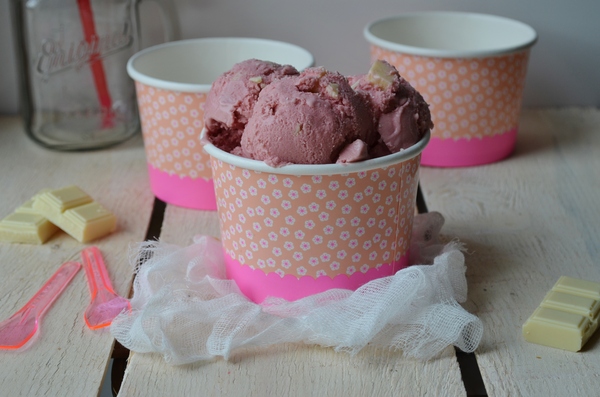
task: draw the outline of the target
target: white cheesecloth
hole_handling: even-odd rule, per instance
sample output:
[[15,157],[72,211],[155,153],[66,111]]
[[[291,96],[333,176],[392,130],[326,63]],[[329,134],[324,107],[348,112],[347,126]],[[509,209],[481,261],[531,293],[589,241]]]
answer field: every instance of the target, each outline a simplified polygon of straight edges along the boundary
[[455,241],[445,244],[440,243],[439,234],[444,221],[441,214],[434,212],[415,216],[411,246],[410,266],[393,275],[371,281],[355,291],[335,289],[290,302],[277,298],[269,298],[261,304],[254,303],[241,294],[235,282],[226,278],[222,247],[218,240],[207,236],[195,236],[193,245],[182,247],[158,241],[143,242],[131,252],[132,266],[137,266],[130,312],[122,312],[111,324],[111,334],[124,346],[136,353],[160,353],[169,364],[178,365],[211,359],[219,355],[227,359],[236,348],[258,347],[290,342],[300,342],[332,347],[337,351],[355,354],[368,344],[400,350],[407,356],[425,360],[433,358],[451,344],[466,352],[473,352],[480,342],[483,330],[481,321],[458,304],[467,298],[466,267],[461,243]]

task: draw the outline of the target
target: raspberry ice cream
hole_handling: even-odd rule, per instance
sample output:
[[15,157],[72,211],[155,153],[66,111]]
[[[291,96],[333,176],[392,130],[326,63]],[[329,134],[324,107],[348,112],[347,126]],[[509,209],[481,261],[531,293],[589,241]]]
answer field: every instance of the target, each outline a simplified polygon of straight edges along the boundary
[[205,125],[211,140],[216,146],[226,151],[230,151],[239,146],[242,133],[251,114],[255,103],[262,89],[274,80],[284,76],[297,75],[298,71],[292,66],[254,59],[250,59],[236,64],[228,71],[219,76],[213,84],[206,101],[205,108]]
[[255,60],[250,60],[237,65],[218,79],[208,96],[205,111],[206,137],[219,149],[251,159],[263,161],[269,165],[349,163],[396,153],[417,143],[433,125],[428,106],[421,95],[390,65],[383,61],[376,61],[367,74],[348,78],[320,67],[307,69],[300,73],[291,68]]
[[368,99],[371,104],[373,113],[377,121],[377,129],[382,141],[392,153],[394,153],[411,146],[421,139],[428,129],[432,129],[433,125],[428,105],[420,93],[409,84],[398,72],[395,68],[385,61],[376,61],[367,75],[349,77],[353,88]]
[[261,93],[241,139],[242,155],[274,166],[286,164],[324,164],[336,162],[341,151],[357,139],[369,145],[375,144],[374,122],[366,100],[351,88],[346,78],[338,73],[327,71],[323,68],[309,68],[299,75],[273,81]]

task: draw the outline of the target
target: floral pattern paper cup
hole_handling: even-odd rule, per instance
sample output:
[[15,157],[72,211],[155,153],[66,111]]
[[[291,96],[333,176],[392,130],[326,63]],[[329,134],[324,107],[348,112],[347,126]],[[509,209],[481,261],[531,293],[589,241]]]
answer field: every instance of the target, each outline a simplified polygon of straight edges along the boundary
[[205,210],[216,210],[212,173],[209,156],[205,153],[200,142],[200,134],[204,126],[204,105],[213,81],[236,63],[253,58],[291,65],[301,70],[313,65],[315,59],[308,51],[292,44],[271,40],[248,38],[202,38],[171,42],[148,48],[136,54],[128,61],[127,68],[128,73],[135,83],[151,187],[155,196],[167,203],[189,208]]
[[250,160],[227,153],[204,141],[205,150],[210,154],[228,278],[234,279],[247,298],[259,303],[269,296],[293,300],[334,288],[355,289],[373,279],[391,275],[408,265],[409,249],[419,176],[420,156],[429,140],[429,132],[422,140],[402,152],[353,164],[295,165],[273,168],[260,161]]
[[423,96],[430,105],[434,126],[430,143],[423,153],[422,166],[455,167],[482,165],[502,160],[511,154],[515,146],[520,112],[530,50],[537,40],[537,34],[529,25],[513,20],[491,15],[450,12],[423,12],[405,14],[376,21],[368,25],[364,31],[364,36],[371,45],[371,61],[382,59],[395,66],[398,70]]

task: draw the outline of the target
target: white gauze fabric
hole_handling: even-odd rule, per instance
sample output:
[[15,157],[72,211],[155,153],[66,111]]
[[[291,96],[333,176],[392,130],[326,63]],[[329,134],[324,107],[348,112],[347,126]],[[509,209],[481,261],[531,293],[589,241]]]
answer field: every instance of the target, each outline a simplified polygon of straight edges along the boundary
[[433,358],[451,344],[466,352],[473,352],[480,342],[483,330],[481,321],[458,305],[467,298],[466,268],[461,244],[455,241],[445,245],[440,243],[439,232],[445,220],[436,212],[415,216],[410,263],[414,265],[391,276],[371,281],[355,291],[337,289],[324,292],[292,302],[277,298],[269,298],[259,306],[241,294],[235,282],[226,278],[221,243],[209,236],[195,236],[193,245],[182,247],[152,240],[142,243],[131,256],[132,264],[137,267],[131,311],[121,313],[111,324],[112,335],[126,348],[138,353],[159,352],[169,364],[178,365],[211,359],[220,355],[226,359],[238,348],[267,346],[287,342],[300,342],[332,347],[337,351],[355,354],[368,344],[402,350],[405,355],[424,360]]

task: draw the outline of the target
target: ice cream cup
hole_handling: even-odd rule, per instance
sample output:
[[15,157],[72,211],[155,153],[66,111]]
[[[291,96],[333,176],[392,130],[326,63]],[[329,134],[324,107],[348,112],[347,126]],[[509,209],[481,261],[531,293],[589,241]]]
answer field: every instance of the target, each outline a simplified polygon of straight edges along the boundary
[[216,205],[209,157],[204,151],[200,142],[200,134],[204,126],[204,104],[212,83],[219,75],[228,70],[236,63],[253,58],[291,65],[300,70],[314,65],[314,57],[306,50],[290,43],[254,38],[201,38],[171,42],[148,48],[136,54],[128,61],[127,68],[128,73],[135,83],[151,188],[156,197],[170,204],[201,210],[216,210]]
[[293,300],[334,288],[355,289],[374,279],[391,275],[408,265],[409,249],[418,184],[421,153],[430,138],[429,132],[418,143],[398,153],[353,164],[289,165],[273,168],[264,163],[229,154],[204,141],[205,149],[210,155],[225,259],[228,277],[236,281],[241,290],[249,299],[259,303],[269,296]]
[[430,105],[434,125],[430,143],[424,151],[421,160],[422,165],[445,167],[472,166],[491,163],[504,159],[511,154],[515,146],[520,112],[530,50],[537,40],[537,35],[533,28],[521,22],[497,16],[470,13],[448,12],[422,12],[405,14],[379,20],[369,24],[364,30],[364,36],[370,44],[371,60],[381,59],[389,62],[419,91]]

